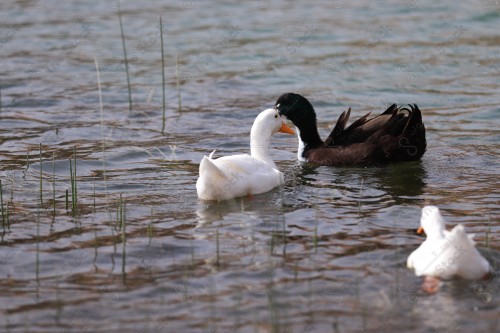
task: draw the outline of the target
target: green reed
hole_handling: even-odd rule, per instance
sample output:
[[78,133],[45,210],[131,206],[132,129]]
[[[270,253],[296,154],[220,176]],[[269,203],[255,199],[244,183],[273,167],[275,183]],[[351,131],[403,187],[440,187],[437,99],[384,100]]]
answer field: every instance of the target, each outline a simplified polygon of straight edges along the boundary
[[70,167],[70,178],[71,192],[72,208],[74,211],[74,176],[73,171],[72,160],[70,157],[69,161]]
[[95,267],[97,265],[95,265],[97,258],[98,254],[98,250],[99,244],[97,233],[97,229],[94,225],[94,254],[93,263]]
[[153,227],[152,222],[150,222],[147,227],[147,234],[149,246],[151,244],[153,235]]
[[219,230],[217,227],[216,232],[216,266],[219,267],[220,265],[220,245],[219,234]]
[[122,252],[122,273],[123,281],[125,284],[126,274],[126,221],[126,203],[123,199],[121,193],[120,195],[120,216],[121,230]]
[[27,147],[26,162],[26,170],[28,170],[30,165],[29,157],[30,153],[30,150],[28,145]]
[[96,177],[94,174],[93,181],[93,212],[95,215],[96,211]]
[[315,255],[317,253],[318,243],[318,221],[316,218],[314,230],[313,243],[314,247],[314,251]]
[[[106,166],[105,147],[104,124],[103,108],[102,93],[100,79],[100,75],[98,62],[95,56],[94,59],[96,70],[98,90],[99,100],[100,117],[101,129],[101,144],[103,159],[102,157],[103,163],[103,178],[105,190],[105,194],[106,206],[108,205],[107,181],[106,174]],[[95,199],[95,193],[94,195],[94,201]]]
[[0,178],[0,204],[2,220],[2,226],[4,229],[5,231],[6,218],[4,210],[3,195],[3,191],[2,182]]
[[[7,224],[7,227],[10,231],[10,212],[9,205],[7,202],[6,207],[5,216]],[[12,179],[11,192],[11,196],[10,201],[12,204],[13,200],[14,186],[14,182]]]
[[179,69],[179,57],[180,56],[176,55],[176,64],[175,68],[176,82],[177,89],[178,105],[178,109],[179,113],[182,109],[181,100],[180,84]]
[[[281,212],[280,212],[282,219],[282,233],[283,251],[283,255],[285,258],[286,254],[287,242],[288,241],[286,231],[286,221],[285,214],[283,209],[283,205],[281,205]],[[283,192],[281,189],[281,193],[282,201],[283,203]]]
[[122,194],[120,194],[120,196],[116,203],[116,222],[117,230],[119,230],[123,228],[124,214],[123,203]]
[[52,196],[53,204],[53,216],[57,215],[56,214],[56,199],[55,184],[56,180],[55,175],[55,152],[53,152],[52,159],[52,186],[53,198]]
[[77,170],[77,163],[76,146],[73,147],[74,159],[74,185],[75,203],[75,207],[76,209],[77,195],[77,182],[76,178]]
[[111,256],[112,269],[111,271],[115,270],[114,269],[115,263],[114,257],[116,253],[116,245],[117,241],[115,235],[115,230],[112,226],[111,229],[111,238],[113,242],[113,252]]
[[271,324],[271,332],[276,333],[280,332],[281,330],[280,331],[279,315],[277,305],[274,299],[272,290],[269,290],[268,295],[268,302],[269,312]]
[[195,252],[193,239],[191,239],[190,242],[190,246],[191,262],[191,266],[194,268],[196,264],[195,257]]
[[68,189],[66,189],[65,194],[65,203],[66,213],[69,213],[69,193]]
[[124,32],[123,28],[121,12],[120,6],[120,2],[121,1],[117,0],[117,5],[119,21],[120,28],[121,34],[122,44],[124,56],[124,60],[126,72],[127,84],[128,92],[129,112],[133,111],[132,110],[132,101],[131,88],[129,70],[128,61],[125,42]]
[[40,261],[39,259],[39,252],[40,232],[40,207],[37,207],[36,224],[36,249],[35,268],[36,280],[38,286],[39,280]]
[[151,245],[153,234],[153,207],[151,207],[151,218],[149,224],[148,222],[147,231],[147,236],[149,240],[148,245]]
[[121,212],[120,207],[120,203],[119,199],[116,199],[116,223],[115,227],[118,231],[121,227],[121,223],[120,212]]
[[161,15],[159,19],[160,21],[160,34],[161,52],[162,74],[162,116],[162,134],[164,134],[166,119],[166,111],[165,107],[166,107],[165,86],[165,74],[164,53],[163,31],[163,29],[162,19]]
[[8,203],[6,204],[5,217],[6,221],[8,230],[10,231],[10,214],[9,205]]
[[14,188],[15,178],[15,174],[11,180],[11,186],[10,201],[13,202],[14,196]]
[[[71,193],[71,199],[72,215],[75,216],[77,211],[77,180],[76,173],[77,175],[76,157],[76,147],[74,147],[74,157],[72,161],[71,157],[69,160],[70,164],[70,171]],[[68,203],[67,202],[66,207],[68,211]],[[66,194],[67,199],[66,200],[68,201],[68,194]]]
[[40,164],[39,181],[40,199],[40,203],[42,210],[43,208],[43,193],[42,174],[42,146],[40,142],[39,147],[39,160]]
[[360,185],[360,189],[358,201],[358,216],[362,215],[361,214],[361,203],[362,199],[363,183],[364,179],[362,177]]

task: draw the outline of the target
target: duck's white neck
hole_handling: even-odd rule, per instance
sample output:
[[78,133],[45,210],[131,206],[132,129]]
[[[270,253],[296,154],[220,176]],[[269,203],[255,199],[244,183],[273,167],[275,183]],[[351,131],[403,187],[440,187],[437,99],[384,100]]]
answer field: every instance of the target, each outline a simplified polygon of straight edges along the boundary
[[300,133],[300,131],[298,127],[295,127],[298,139],[299,144],[298,145],[297,157],[299,161],[306,161],[306,160],[303,156],[304,148],[305,150],[305,145],[301,138]]
[[428,234],[426,231],[426,239],[429,240],[438,241],[442,240],[446,238],[446,236],[443,230],[431,230]]
[[269,137],[255,135],[251,135],[250,148],[251,146],[251,156],[260,160],[268,164],[274,168],[277,168],[269,153],[269,149],[271,138]]
[[439,211],[440,210],[436,207],[429,206],[424,208],[421,219],[421,224],[427,236],[427,239],[440,240],[445,238],[445,221]]

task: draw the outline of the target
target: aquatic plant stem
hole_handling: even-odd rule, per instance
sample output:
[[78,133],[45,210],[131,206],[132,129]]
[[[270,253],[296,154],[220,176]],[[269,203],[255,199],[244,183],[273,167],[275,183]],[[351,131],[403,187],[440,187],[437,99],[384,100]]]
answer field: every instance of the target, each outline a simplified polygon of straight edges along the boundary
[[40,264],[39,257],[39,251],[40,231],[40,207],[37,207],[36,226],[36,250],[35,267],[35,271],[37,286],[39,282],[39,268]]
[[120,210],[121,226],[122,236],[121,234],[122,248],[122,274],[123,282],[125,285],[126,279],[126,203],[124,203],[122,198],[122,194],[120,194]]
[[217,227],[216,232],[216,253],[217,251],[216,258],[216,266],[219,267],[220,265],[220,251],[219,234],[219,230]]
[[76,146],[73,147],[74,157],[74,191],[75,203],[75,207],[76,209],[77,197],[77,183],[76,179],[77,171],[77,167],[76,150]]
[[179,57],[177,53],[176,58],[176,64],[175,68],[176,80],[177,91],[178,103],[178,109],[179,113],[182,109],[181,100],[180,86],[179,69]]
[[116,224],[115,228],[118,230],[121,229],[120,209],[120,204],[119,199],[116,199]]
[[43,200],[42,175],[42,146],[40,142],[39,147],[39,158],[40,166],[39,181],[40,199],[40,203],[42,210],[43,208]]
[[29,145],[27,145],[27,149],[26,162],[26,170],[28,170],[30,165],[29,156],[30,152]]
[[315,222],[314,232],[313,243],[314,247],[314,251],[315,255],[317,253],[318,243],[318,222],[317,218]]
[[5,216],[7,224],[7,227],[10,232],[10,212],[9,205],[7,202],[6,207],[6,211]]
[[94,174],[93,181],[93,211],[95,215],[96,212],[96,189],[95,184],[96,186],[96,177]]
[[76,168],[76,147],[74,147],[74,161],[73,163],[71,158],[69,159],[70,163],[70,178],[71,182],[72,198],[72,215],[74,216],[76,215],[77,207],[77,186],[76,173],[77,175]]
[[0,178],[0,204],[2,220],[2,227],[5,229],[6,218],[5,217],[3,201],[3,193],[2,182]]
[[128,94],[129,108],[129,112],[133,111],[132,110],[132,101],[131,88],[129,72],[128,62],[126,49],[124,33],[121,14],[120,2],[121,1],[117,0],[117,5],[119,21],[121,34],[122,44],[124,56],[124,61],[125,65],[127,82]]
[[96,262],[98,255],[98,251],[99,243],[97,233],[97,229],[94,225],[94,254],[93,263],[97,270]]
[[70,157],[69,161],[70,165],[70,174],[71,192],[71,200],[73,216],[74,216],[74,186],[73,171],[72,160]]
[[66,201],[65,199],[66,209],[66,213],[70,212],[68,211],[69,207],[69,192],[67,188],[66,190],[65,197]]
[[162,134],[164,134],[166,119],[166,112],[165,107],[166,107],[165,86],[165,74],[164,53],[163,31],[162,17],[160,16],[160,31],[161,53],[162,75],[162,130]]
[[362,177],[360,185],[360,189],[358,201],[358,216],[362,215],[361,214],[361,202],[363,186],[363,180],[364,180]]
[[55,152],[53,152],[52,165],[53,169],[52,180],[53,199],[53,215],[55,218],[56,212],[56,204],[55,183]]
[[99,67],[97,60],[95,56],[94,59],[96,70],[98,88],[99,102],[100,117],[101,129],[101,143],[103,167],[103,178],[105,190],[105,200],[106,208],[108,205],[107,181],[106,174],[106,166],[105,143],[104,128],[103,105],[102,96]]
[[123,222],[124,218],[123,213],[123,203],[122,194],[120,194],[119,205],[119,223],[120,229],[124,228],[123,227]]

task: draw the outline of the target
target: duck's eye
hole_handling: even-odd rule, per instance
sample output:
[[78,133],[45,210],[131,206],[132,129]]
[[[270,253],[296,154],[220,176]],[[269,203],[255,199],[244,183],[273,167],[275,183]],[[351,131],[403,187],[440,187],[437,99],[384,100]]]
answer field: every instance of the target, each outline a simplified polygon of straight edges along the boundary
[[275,115],[275,118],[278,118],[278,115]]

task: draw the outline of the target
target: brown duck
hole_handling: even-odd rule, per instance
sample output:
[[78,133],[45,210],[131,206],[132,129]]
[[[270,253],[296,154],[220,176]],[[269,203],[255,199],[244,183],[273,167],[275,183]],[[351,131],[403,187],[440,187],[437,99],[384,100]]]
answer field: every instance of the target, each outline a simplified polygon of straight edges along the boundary
[[322,141],[318,133],[316,119],[316,114],[310,102],[303,96],[293,93],[287,93],[280,96],[275,105],[281,116],[293,122],[296,127],[299,142],[299,146],[297,155],[299,160],[306,161],[320,165],[333,166],[368,165],[380,165],[395,162],[419,160],[426,150],[425,130],[420,110],[416,104],[400,107],[395,104],[391,105],[387,110],[378,116],[369,119],[369,113],[358,119],[346,128],[350,115],[351,109],[341,114],[334,128],[326,140]]

